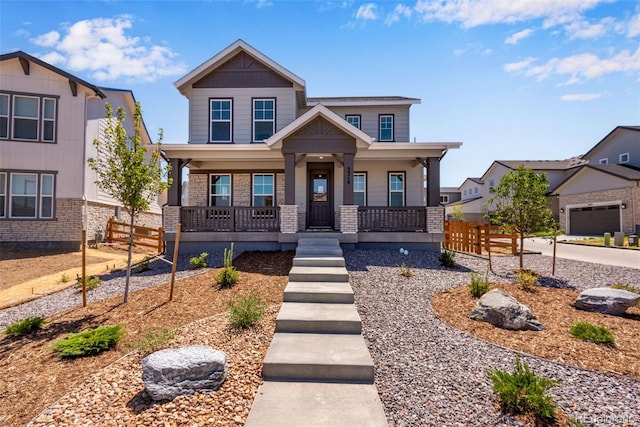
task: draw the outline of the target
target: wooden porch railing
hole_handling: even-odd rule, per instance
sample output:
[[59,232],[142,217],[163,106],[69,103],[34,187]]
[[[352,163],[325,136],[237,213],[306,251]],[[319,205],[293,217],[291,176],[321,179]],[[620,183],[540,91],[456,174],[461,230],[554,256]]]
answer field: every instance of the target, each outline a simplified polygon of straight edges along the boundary
[[216,231],[239,232],[262,231],[279,231],[280,227],[280,216],[278,207],[239,207],[182,207],[180,211],[181,223],[182,231],[212,232]]
[[[142,246],[156,249],[158,253],[163,252],[163,237],[162,228],[153,228],[135,225],[134,226],[133,234],[134,242],[134,246]],[[113,218],[109,218],[107,226],[107,241],[110,243],[116,242],[123,243],[129,243],[129,223],[115,221]]]
[[487,253],[495,248],[508,249],[514,256],[517,252],[517,236],[503,233],[500,227],[484,223],[474,222],[452,221],[445,221],[445,239],[444,246],[446,249],[477,254]]
[[364,207],[358,207],[358,231],[383,231],[426,232],[427,216],[427,212],[426,208],[421,206],[413,207],[374,207],[370,206]]

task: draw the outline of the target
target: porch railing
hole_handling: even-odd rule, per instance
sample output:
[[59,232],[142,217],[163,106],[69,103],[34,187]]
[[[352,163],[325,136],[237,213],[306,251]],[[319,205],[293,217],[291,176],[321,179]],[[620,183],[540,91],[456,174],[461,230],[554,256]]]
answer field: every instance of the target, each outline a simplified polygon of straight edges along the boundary
[[427,228],[427,211],[425,207],[418,206],[416,207],[368,207],[358,207],[358,231],[387,231],[426,232]]
[[229,232],[276,231],[280,231],[280,216],[278,207],[182,207],[180,211],[181,226],[183,231],[211,232],[216,231]]

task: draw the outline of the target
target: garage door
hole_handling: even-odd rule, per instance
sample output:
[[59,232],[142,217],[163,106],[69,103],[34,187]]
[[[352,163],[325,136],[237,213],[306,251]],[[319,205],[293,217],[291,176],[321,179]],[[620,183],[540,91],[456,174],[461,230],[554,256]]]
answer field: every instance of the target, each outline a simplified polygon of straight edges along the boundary
[[609,206],[586,207],[578,208],[574,208],[570,210],[570,234],[575,235],[600,235],[606,232],[612,233],[616,231],[621,231],[620,222],[620,205],[611,205]]

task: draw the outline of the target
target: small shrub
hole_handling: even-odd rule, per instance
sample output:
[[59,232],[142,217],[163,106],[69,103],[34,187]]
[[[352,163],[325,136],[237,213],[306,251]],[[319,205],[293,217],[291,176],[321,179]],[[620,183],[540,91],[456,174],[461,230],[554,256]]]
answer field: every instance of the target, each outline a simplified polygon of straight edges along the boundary
[[192,268],[193,269],[206,268],[207,266],[207,260],[208,254],[207,252],[203,252],[198,256],[190,258],[190,264]]
[[63,273],[61,277],[61,283],[68,283],[70,280],[70,276],[68,274],[64,273]]
[[141,273],[147,271],[151,269],[149,265],[149,259],[145,259],[142,261],[136,266],[135,271],[137,273]]
[[534,372],[529,369],[528,365],[516,356],[516,367],[512,374],[510,373],[493,368],[485,371],[493,384],[492,388],[498,397],[505,411],[517,414],[522,414],[532,412],[539,418],[543,420],[553,420],[556,416],[556,408],[547,392],[551,388],[558,385],[558,381],[542,376],[537,376]]
[[409,277],[413,277],[412,266],[405,263],[403,263],[397,266],[400,268],[400,273],[399,273],[401,276],[409,278]]
[[233,286],[237,281],[240,275],[232,264],[233,256],[234,245],[232,241],[229,251],[225,247],[223,258],[223,268],[216,277],[216,280],[219,285],[224,288]]
[[573,336],[580,339],[598,344],[613,345],[615,341],[615,339],[611,331],[604,326],[600,326],[594,325],[588,322],[577,322],[572,325],[569,332]]
[[[96,289],[101,283],[101,280],[99,276],[88,276],[86,279],[86,289],[89,291]],[[76,281],[77,279],[77,288],[82,289],[82,277],[78,276],[77,275]]]
[[30,317],[13,323],[6,327],[4,332],[9,336],[23,336],[29,334],[38,329],[45,323],[44,318],[37,316],[39,317]]
[[524,270],[520,270],[522,271],[518,271],[516,281],[517,285],[522,289],[526,291],[530,291],[533,290],[534,286],[537,281],[537,276],[531,272]]
[[487,292],[489,288],[489,283],[487,279],[487,275],[482,279],[477,273],[473,272],[471,274],[471,282],[469,285],[469,289],[472,296],[476,298],[479,298]]
[[80,357],[97,354],[112,347],[117,343],[124,333],[120,324],[112,327],[106,326],[101,326],[97,328],[77,333],[70,334],[66,337],[55,342],[52,347],[63,358],[71,358]]
[[177,334],[177,329],[170,329],[163,327],[156,330],[145,331],[143,338],[132,342],[128,346],[138,351],[143,356],[144,356],[167,347],[169,343]]
[[640,294],[640,288],[637,288],[629,284],[619,283],[621,284],[615,284],[611,285],[611,288],[616,289],[625,290],[633,293]]
[[454,258],[455,254],[453,251],[449,251],[445,249],[445,250],[440,253],[439,260],[441,266],[448,268],[452,268],[456,265],[455,264]]
[[234,302],[229,303],[229,311],[228,313],[230,322],[233,327],[241,328],[245,329],[257,323],[262,317],[266,308],[265,302],[256,294],[252,290],[247,297],[240,297]]

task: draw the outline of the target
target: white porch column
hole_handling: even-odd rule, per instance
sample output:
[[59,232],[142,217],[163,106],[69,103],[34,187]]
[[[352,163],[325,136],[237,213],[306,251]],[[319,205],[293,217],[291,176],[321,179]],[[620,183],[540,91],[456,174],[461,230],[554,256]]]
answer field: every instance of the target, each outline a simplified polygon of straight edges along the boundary
[[163,206],[163,232],[176,232],[177,226],[180,222],[180,212],[181,206]]
[[298,205],[280,205],[280,229],[281,233],[296,233],[298,230]]
[[444,233],[444,216],[445,211],[444,207],[426,207],[427,219],[427,233]]
[[358,205],[340,205],[340,229],[342,233],[357,233],[358,229]]

